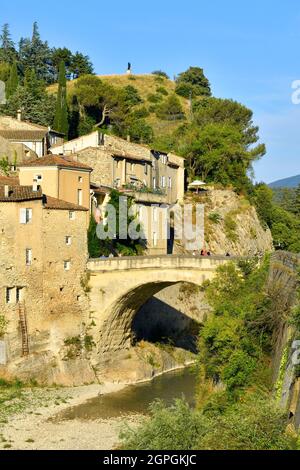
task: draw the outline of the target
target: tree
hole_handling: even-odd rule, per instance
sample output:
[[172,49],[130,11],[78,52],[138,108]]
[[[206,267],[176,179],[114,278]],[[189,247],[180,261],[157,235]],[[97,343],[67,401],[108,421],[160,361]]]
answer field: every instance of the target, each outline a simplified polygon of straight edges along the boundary
[[161,77],[167,79],[169,79],[169,77],[166,72],[165,72],[161,70],[156,70],[152,72],[152,75],[157,75],[155,76]]
[[66,69],[66,76],[71,79],[71,72],[70,68],[72,63],[72,57],[73,59],[72,53],[68,48],[64,47],[65,48],[54,48],[52,51],[52,58],[51,56],[52,63],[58,73],[59,72],[59,68],[62,61],[64,62]]
[[22,109],[24,119],[44,126],[52,126],[55,112],[55,97],[46,93],[45,91],[37,94],[30,91],[25,87],[19,86],[16,91],[7,101],[6,105],[1,107],[1,113],[15,117],[19,109]]
[[[133,210],[134,200],[132,197],[128,197],[116,190],[111,190],[109,203],[112,207],[114,212],[112,215],[115,219],[116,222],[114,238],[113,239],[108,237],[104,240],[101,240],[102,244],[101,246],[102,254],[107,255],[107,247],[110,246],[109,253],[120,254],[124,256],[130,256],[141,255],[146,247],[145,239],[142,228]],[[139,236],[135,239],[131,237],[128,229],[133,223]],[[121,197],[127,201],[127,207],[120,207],[120,203]],[[121,235],[122,225],[127,226],[126,236]],[[102,227],[105,231],[105,226]]]
[[19,45],[19,53],[21,66],[24,71],[29,68],[34,69],[37,77],[39,80],[43,80],[47,83],[52,83],[55,78],[55,69],[52,64],[51,59],[51,51],[48,45],[47,41],[42,41],[40,35],[37,22],[35,22],[33,26],[33,31],[31,39],[29,38],[21,38]]
[[24,79],[24,85],[23,85],[26,91],[31,95],[38,99],[43,96],[46,92],[45,85],[44,81],[41,80],[37,78],[36,74],[34,69],[26,69]]
[[67,98],[66,75],[65,64],[62,60],[59,68],[58,89],[55,118],[54,119],[54,126],[56,130],[62,133],[66,136],[68,135],[68,121]]
[[190,67],[187,71],[180,73],[176,80],[176,93],[181,95],[187,97],[192,93],[193,96],[210,96],[211,94],[210,84],[208,80],[205,76],[202,68],[196,67]]
[[10,70],[10,74],[8,80],[6,84],[6,97],[8,98],[15,93],[18,87],[19,81],[17,65],[17,63],[15,62],[11,65]]
[[0,62],[5,62],[11,64],[17,59],[17,52],[16,52],[14,43],[11,37],[8,23],[4,24],[2,28],[2,32],[0,36]]
[[70,70],[72,74],[73,78],[77,78],[83,75],[93,74],[93,66],[88,56],[81,53],[77,51],[72,57],[70,66]]
[[175,94],[173,94],[169,96],[158,106],[156,113],[159,118],[167,120],[179,120],[183,118],[184,117],[184,113],[180,102],[178,98]]
[[213,98],[200,99],[195,109],[192,122],[181,127],[174,133],[173,138],[172,148],[185,158],[189,177],[191,179],[198,176],[209,181],[216,182],[226,185],[231,185],[238,190],[248,191],[250,186],[250,177],[252,173],[252,163],[264,155],[266,147],[262,144],[254,145],[259,139],[258,128],[253,125],[252,118],[252,112],[245,107],[233,101]]

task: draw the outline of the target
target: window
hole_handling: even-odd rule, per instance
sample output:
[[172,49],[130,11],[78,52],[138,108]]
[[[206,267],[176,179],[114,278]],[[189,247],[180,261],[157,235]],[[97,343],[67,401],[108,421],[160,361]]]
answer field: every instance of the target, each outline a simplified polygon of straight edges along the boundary
[[19,303],[23,301],[24,299],[24,294],[23,296],[24,290],[24,288],[22,287],[17,287],[16,292],[16,302]]
[[165,188],[166,184],[166,180],[165,176],[162,176],[161,179],[161,187],[164,188]]
[[77,194],[77,201],[78,205],[82,205],[82,189],[78,189]]
[[67,236],[66,235],[65,240],[66,245],[70,246],[72,243],[72,238],[71,236]]
[[27,248],[25,252],[26,265],[29,266],[32,264],[32,249]]
[[156,189],[156,177],[153,177],[153,189]]
[[6,303],[13,303],[13,296],[14,288],[6,288]]
[[148,173],[148,167],[147,162],[144,166],[144,174],[147,175]]
[[83,182],[83,177],[79,176],[81,177],[78,177],[78,182],[81,183]]
[[135,164],[133,163],[131,163],[131,172],[134,172],[135,166]]
[[25,208],[21,208],[20,211],[20,223],[23,224],[27,224],[31,222],[32,220],[32,209]]
[[69,271],[71,266],[71,262],[69,261],[64,261],[64,269],[65,271]]
[[172,187],[172,179],[170,176],[168,179],[168,186],[170,190]]
[[167,155],[162,155],[161,159],[162,157],[162,163],[166,165],[168,160]]
[[75,220],[75,212],[73,211],[69,211],[69,220]]

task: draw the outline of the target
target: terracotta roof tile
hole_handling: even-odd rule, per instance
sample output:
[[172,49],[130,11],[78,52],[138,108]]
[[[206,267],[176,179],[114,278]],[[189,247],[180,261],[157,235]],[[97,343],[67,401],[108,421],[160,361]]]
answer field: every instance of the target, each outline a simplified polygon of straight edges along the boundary
[[65,201],[45,195],[44,196],[44,205],[45,209],[67,210],[82,211],[87,211],[90,210],[84,207]]
[[0,136],[8,140],[12,140],[33,141],[39,141],[43,139],[46,135],[48,131],[42,130],[20,130],[12,129],[6,130],[0,129]]
[[3,176],[0,175],[0,185],[3,185],[16,186],[20,184],[19,182],[19,178],[15,177],[11,177]]
[[23,201],[32,200],[42,199],[42,197],[43,197],[41,188],[38,188],[38,191],[34,192],[32,186],[9,186],[9,193],[8,197],[5,197],[5,185],[1,185],[0,188],[0,202],[19,202]]
[[55,166],[68,168],[81,169],[93,171],[91,167],[82,163],[75,161],[68,157],[59,156],[55,155],[47,155],[47,156],[25,162],[18,166],[22,167]]

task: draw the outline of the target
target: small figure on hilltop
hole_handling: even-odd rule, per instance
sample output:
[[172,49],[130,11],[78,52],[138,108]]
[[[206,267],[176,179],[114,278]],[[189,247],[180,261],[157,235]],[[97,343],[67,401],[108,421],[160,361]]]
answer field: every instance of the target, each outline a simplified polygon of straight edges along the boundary
[[127,73],[129,75],[132,73],[131,64],[132,63],[128,62],[128,66],[126,74]]

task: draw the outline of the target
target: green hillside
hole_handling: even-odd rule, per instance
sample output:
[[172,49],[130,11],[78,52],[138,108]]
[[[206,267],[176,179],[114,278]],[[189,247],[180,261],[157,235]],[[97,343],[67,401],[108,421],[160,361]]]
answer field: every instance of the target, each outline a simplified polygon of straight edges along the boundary
[[[159,104],[167,97],[171,95],[175,92],[175,82],[166,78],[152,74],[138,75],[99,75],[98,76],[103,82],[118,88],[123,88],[129,85],[135,87],[142,99],[142,103],[135,108],[145,108],[149,111],[150,115],[146,117],[146,122],[152,126],[155,136],[157,137],[168,134],[174,131],[183,121],[178,120],[172,121],[159,119],[154,111],[155,105]],[[187,117],[190,110],[188,100],[182,97],[177,96]],[[58,85],[54,84],[48,87],[48,91],[52,94],[57,93]],[[67,82],[67,86],[68,92],[71,92],[77,80]]]

